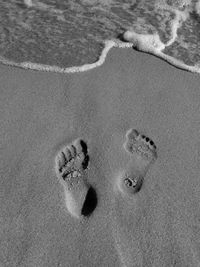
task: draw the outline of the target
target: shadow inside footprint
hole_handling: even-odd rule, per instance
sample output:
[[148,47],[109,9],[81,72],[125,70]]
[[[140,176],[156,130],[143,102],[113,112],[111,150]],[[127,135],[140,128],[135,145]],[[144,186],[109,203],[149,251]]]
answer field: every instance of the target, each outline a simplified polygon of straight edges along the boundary
[[82,151],[84,154],[85,155],[89,154],[88,153],[88,150],[86,142],[81,139],[80,142],[81,148],[82,146]]
[[90,187],[87,193],[82,209],[81,213],[82,215],[87,217],[91,215],[97,206],[97,195],[95,190],[91,187]]
[[87,169],[89,162],[89,155],[86,155],[83,160],[82,162],[82,166],[83,170]]

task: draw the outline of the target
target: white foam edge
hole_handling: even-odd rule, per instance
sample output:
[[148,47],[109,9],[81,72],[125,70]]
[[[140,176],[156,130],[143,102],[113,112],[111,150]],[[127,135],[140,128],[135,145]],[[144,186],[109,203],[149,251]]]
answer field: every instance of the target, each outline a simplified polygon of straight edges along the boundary
[[159,36],[158,33],[150,34],[140,34],[130,31],[128,31],[124,33],[124,39],[128,41],[133,43],[133,47],[137,47],[140,51],[147,52],[160,58],[164,59],[165,61],[178,68],[189,71],[195,73],[200,73],[200,65],[196,64],[195,66],[190,66],[186,65],[183,61],[176,59],[174,57],[167,55],[162,52],[164,50],[165,46],[161,41]]
[[128,48],[132,47],[132,43],[120,42],[122,41],[114,40],[107,40],[104,42],[105,46],[99,58],[96,62],[89,64],[85,64],[81,66],[77,66],[66,68],[62,68],[57,66],[53,66],[28,62],[17,63],[7,60],[2,57],[0,57],[0,63],[11,66],[18,67],[25,69],[29,69],[33,70],[50,72],[63,73],[71,73],[84,72],[100,66],[104,63],[107,55],[110,49],[114,47],[124,48]]
[[190,66],[186,65],[183,61],[176,59],[173,57],[165,54],[161,51],[156,53],[155,54],[155,55],[163,59],[167,62],[176,67],[183,70],[186,70],[193,73],[200,73],[200,64],[198,67],[197,63],[195,66]]
[[161,41],[159,36],[158,33],[150,34],[140,34],[130,30],[129,30],[125,32],[123,36],[125,40],[133,44],[134,47],[139,48],[137,49],[143,51],[147,52],[151,52],[153,53],[156,51],[160,51],[164,49],[165,47],[165,46]]
[[195,5],[195,10],[198,15],[200,15],[200,0],[198,0]]
[[[72,73],[83,72],[88,71],[97,67],[101,66],[105,61],[107,54],[111,48],[115,47],[122,48],[131,48],[138,45],[138,41],[140,42],[142,36],[146,36],[146,40],[150,35],[140,34],[134,33],[135,37],[137,35],[138,39],[130,40],[126,42],[122,42],[118,40],[105,40],[105,46],[100,56],[98,61],[90,64],[85,64],[81,66],[76,66],[67,68],[63,68],[56,66],[52,66],[39,64],[28,62],[17,63],[7,60],[0,56],[0,63],[4,64],[9,66],[38,71],[50,72],[61,73]],[[171,64],[179,68],[195,73],[200,73],[200,65],[196,64],[195,66],[189,66],[184,63],[180,60],[178,60],[170,56],[164,54],[162,51],[165,47],[165,46],[160,40],[159,34],[155,33],[150,39],[158,45],[157,47],[153,44],[150,45],[144,44],[143,47],[141,45],[139,50],[151,53],[149,54],[155,55],[165,60]],[[131,34],[132,37],[133,32],[127,31],[123,35],[127,37]]]

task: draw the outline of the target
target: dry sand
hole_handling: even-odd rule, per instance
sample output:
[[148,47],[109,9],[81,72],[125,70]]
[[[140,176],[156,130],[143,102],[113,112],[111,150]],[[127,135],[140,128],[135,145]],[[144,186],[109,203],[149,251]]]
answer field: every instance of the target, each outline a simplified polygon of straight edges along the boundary
[[[166,266],[197,266],[200,256],[200,229],[199,225],[200,215],[200,170],[199,166],[200,76],[177,69],[157,58],[128,49],[115,49],[110,52],[104,65],[85,73],[69,74],[60,74],[29,71],[5,66],[0,67],[0,86],[1,90],[0,105],[0,120],[1,124],[0,137],[1,154],[0,161],[0,266],[41,267],[70,266],[151,266],[155,267]],[[80,137],[87,142],[90,155],[90,166],[87,179],[97,192],[98,200],[97,207],[89,218],[79,220],[74,218],[68,213],[64,204],[63,189],[57,178],[53,167],[55,155],[59,147]],[[123,144],[126,132],[130,127],[142,131],[154,141],[158,150],[158,158],[146,175],[144,184],[141,190],[132,200],[124,198],[120,193],[115,191],[113,186],[119,169],[125,168],[129,157],[123,148]]]

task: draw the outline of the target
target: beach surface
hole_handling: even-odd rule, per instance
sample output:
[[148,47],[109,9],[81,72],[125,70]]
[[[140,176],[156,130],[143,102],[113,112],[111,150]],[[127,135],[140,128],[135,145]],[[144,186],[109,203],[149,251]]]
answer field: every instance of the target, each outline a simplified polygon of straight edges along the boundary
[[[200,171],[199,165],[200,101],[200,76],[176,68],[156,57],[129,49],[112,48],[103,65],[85,73],[67,74],[38,72],[10,67],[4,65],[0,66],[0,88],[1,92],[0,105],[1,114],[0,143],[1,150],[0,163],[0,266],[16,267],[95,266],[142,266],[146,267],[175,266],[199,266],[200,256],[200,229],[199,225],[200,215]],[[55,174],[54,163],[55,155],[60,147],[71,142],[77,138],[82,138],[87,142],[90,158],[90,167],[87,171],[87,179],[96,191],[98,201],[97,206],[89,218],[77,219],[70,215],[66,208],[63,193],[63,188]],[[143,132],[153,140],[157,147],[157,159],[145,176],[141,191],[131,199],[124,198],[121,193],[114,190],[118,171],[125,168],[130,158],[123,147],[126,133],[131,127]]]

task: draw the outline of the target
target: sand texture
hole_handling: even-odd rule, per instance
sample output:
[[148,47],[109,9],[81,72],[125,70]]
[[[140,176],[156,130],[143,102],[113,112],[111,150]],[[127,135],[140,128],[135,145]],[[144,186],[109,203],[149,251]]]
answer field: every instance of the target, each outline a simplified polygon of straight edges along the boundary
[[[200,259],[200,173],[199,162],[200,104],[199,75],[182,71],[171,66],[158,58],[129,49],[119,49],[115,48],[110,51],[105,63],[101,66],[85,73],[65,74],[37,72],[2,66],[0,68],[0,125],[0,241],[0,266],[19,267],[56,267],[91,266],[170,267],[174,266],[181,267],[197,266]],[[75,209],[78,219],[70,214],[66,207],[63,186],[55,172],[55,158],[60,148],[72,143],[79,137],[86,142],[90,156],[88,169],[83,174],[88,183],[96,191],[97,205],[89,217],[79,217],[79,210]],[[123,147],[126,133],[131,128],[137,129],[153,140],[157,148],[157,158],[145,175],[141,190],[130,198],[116,189],[116,181],[120,171],[131,165],[131,157]]]

